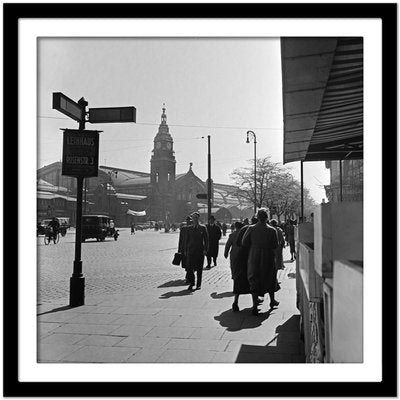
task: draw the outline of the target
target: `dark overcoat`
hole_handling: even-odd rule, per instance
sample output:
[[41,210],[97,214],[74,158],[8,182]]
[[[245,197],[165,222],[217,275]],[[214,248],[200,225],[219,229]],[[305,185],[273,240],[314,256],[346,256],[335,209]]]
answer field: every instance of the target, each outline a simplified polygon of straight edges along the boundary
[[248,266],[247,274],[251,292],[256,293],[260,296],[264,296],[265,293],[272,293],[278,290],[275,262],[275,250],[278,246],[278,242],[276,230],[264,222],[260,221],[254,225],[250,225],[243,236],[242,243],[244,246],[249,247]]
[[209,241],[209,248],[207,254],[207,256],[213,257],[217,257],[218,255],[219,245],[219,241],[221,237],[221,229],[218,225],[214,224],[213,225],[207,224],[207,226],[206,224]]
[[186,258],[186,270],[197,270],[203,268],[204,258],[204,253],[208,251],[209,242],[207,230],[204,225],[199,224],[196,226],[188,226],[185,230],[185,236]]

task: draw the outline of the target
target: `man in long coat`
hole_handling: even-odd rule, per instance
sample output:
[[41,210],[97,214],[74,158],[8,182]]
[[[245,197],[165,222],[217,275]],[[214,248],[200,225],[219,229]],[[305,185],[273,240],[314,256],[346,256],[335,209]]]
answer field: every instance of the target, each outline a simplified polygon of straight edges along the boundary
[[268,293],[270,297],[270,307],[272,308],[280,304],[275,299],[274,295],[278,288],[275,263],[275,250],[278,245],[277,233],[274,228],[266,224],[267,217],[267,213],[266,209],[259,209],[257,214],[258,222],[249,226],[244,235],[242,241],[243,246],[249,247],[248,264],[248,269],[247,274],[253,301],[252,315],[258,315],[258,296],[264,296],[265,293]]
[[221,229],[215,222],[215,216],[210,216],[209,222],[206,226],[209,239],[209,248],[207,254],[207,264],[206,269],[211,269],[211,259],[216,267],[218,262],[216,262],[218,254],[219,246],[219,241],[221,237]]
[[188,273],[186,268],[187,260],[187,228],[192,225],[192,220],[190,216],[187,216],[184,224],[181,226],[180,231],[178,245],[178,252],[183,255],[181,265],[186,271],[185,280],[186,280],[185,284],[189,282],[188,277]]
[[191,215],[192,219],[192,225],[186,228],[185,234],[186,246],[186,262],[187,278],[189,282],[189,286],[188,290],[192,290],[195,283],[195,278],[194,271],[196,271],[197,279],[196,290],[201,288],[202,273],[204,260],[204,256],[207,254],[209,243],[207,230],[204,225],[199,224],[199,213],[196,212]]

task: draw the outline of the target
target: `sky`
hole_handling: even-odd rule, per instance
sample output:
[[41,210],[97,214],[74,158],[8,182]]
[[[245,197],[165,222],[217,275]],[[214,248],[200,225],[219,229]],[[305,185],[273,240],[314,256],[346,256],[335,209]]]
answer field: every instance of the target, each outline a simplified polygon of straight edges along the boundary
[[[46,38],[39,38],[38,46],[38,168],[62,160],[62,128],[78,128],[78,123],[52,108],[52,92],[61,92],[76,102],[83,96],[90,107],[113,107],[136,106],[136,123],[86,124],[86,129],[101,130],[100,136],[99,165],[149,172],[151,152],[161,119],[162,108],[165,103],[168,124],[174,141],[177,174],[188,171],[190,161],[196,175],[205,180],[207,176],[207,135],[211,135],[211,175],[215,183],[234,184],[230,176],[234,169],[247,166],[254,158],[254,143],[246,144],[246,132],[251,129],[257,136],[257,158],[270,156],[273,162],[283,162],[282,80],[279,38]],[[304,163],[304,184],[318,204],[326,197],[322,184],[329,184],[329,171],[322,162]],[[300,180],[300,162],[284,165]]]

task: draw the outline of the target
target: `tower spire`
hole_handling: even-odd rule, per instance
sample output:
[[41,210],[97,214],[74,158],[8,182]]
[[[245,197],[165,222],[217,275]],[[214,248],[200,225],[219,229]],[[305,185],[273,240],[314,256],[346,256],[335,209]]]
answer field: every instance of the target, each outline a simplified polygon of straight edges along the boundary
[[163,105],[162,112],[163,110],[161,117],[161,124],[167,124],[167,117],[165,111],[166,111],[165,104],[164,102]]

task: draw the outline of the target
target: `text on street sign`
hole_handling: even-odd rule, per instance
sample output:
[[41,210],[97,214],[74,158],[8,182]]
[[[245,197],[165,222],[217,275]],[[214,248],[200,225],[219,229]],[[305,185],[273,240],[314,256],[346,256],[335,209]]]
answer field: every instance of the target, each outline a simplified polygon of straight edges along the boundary
[[77,177],[94,177],[98,176],[98,164],[99,142],[99,131],[64,129],[63,146],[62,175]]
[[98,108],[89,108],[89,123],[103,123],[132,122],[136,122],[136,108],[132,106],[128,107],[120,107]]
[[60,92],[54,92],[53,95],[53,109],[54,109],[63,113],[69,117],[79,122],[81,122],[84,115],[84,109],[80,105],[69,98]]

